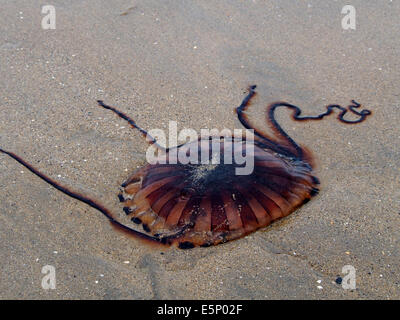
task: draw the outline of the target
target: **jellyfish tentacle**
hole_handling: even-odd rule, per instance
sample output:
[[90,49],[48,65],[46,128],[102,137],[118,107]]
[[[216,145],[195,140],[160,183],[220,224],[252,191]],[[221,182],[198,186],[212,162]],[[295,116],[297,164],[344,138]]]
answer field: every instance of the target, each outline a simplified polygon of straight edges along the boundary
[[364,121],[367,116],[372,114],[372,112],[370,110],[366,109],[361,110],[361,112],[360,112],[354,109],[357,108],[358,108],[362,105],[360,104],[354,100],[352,100],[350,101],[354,104],[348,106],[348,109],[347,108],[346,112],[343,112],[343,116],[345,115],[348,110],[349,110],[353,113],[359,116],[360,116],[360,118],[356,120],[351,121],[343,119],[343,117],[342,116],[339,120],[346,123],[359,123],[363,121]]
[[[297,158],[302,159],[304,158],[303,150],[282,128],[277,122],[275,118],[275,110],[280,107],[285,107],[293,110],[292,118],[297,121],[320,120],[334,112],[334,109],[338,109],[341,111],[338,116],[338,120],[344,123],[351,124],[359,123],[365,120],[367,116],[371,114],[370,110],[365,109],[360,112],[354,109],[362,106],[354,100],[352,100],[353,105],[350,105],[346,108],[339,105],[329,105],[326,107],[327,111],[316,116],[300,116],[302,112],[300,108],[294,105],[284,102],[279,102],[272,104],[268,107],[268,111],[267,116],[269,121],[280,136],[293,147],[297,155]],[[349,111],[361,117],[356,120],[350,120],[344,119],[345,114]]]
[[[339,109],[341,111],[338,116],[339,121],[346,123],[359,123],[365,120],[366,117],[371,114],[370,110],[365,109],[360,112],[354,109],[362,106],[354,100],[350,100],[353,104],[345,108],[339,105],[327,105],[327,111],[319,115],[315,116],[306,116],[300,117],[301,111],[299,107],[284,103],[281,104],[295,110],[293,116],[294,120],[302,121],[303,120],[320,120],[329,115],[333,112],[335,108]],[[361,117],[356,120],[348,120],[343,118],[349,110],[350,111],[357,115]]]
[[253,85],[248,88],[249,92],[247,96],[243,100],[241,104],[235,109],[238,116],[238,118],[241,123],[246,129],[253,130],[256,136],[263,140],[258,144],[263,147],[269,148],[279,153],[292,157],[294,155],[288,149],[281,145],[277,142],[273,140],[269,136],[258,130],[252,126],[247,118],[247,115],[244,113],[248,107],[252,99],[256,94],[255,90],[257,85]]
[[114,226],[121,230],[130,234],[135,237],[140,239],[149,241],[153,243],[162,243],[160,238],[148,235],[137,231],[123,224],[115,219],[111,211],[97,201],[70,189],[69,187],[63,185],[57,181],[47,176],[43,173],[27,162],[19,156],[14,153],[0,148],[0,152],[9,156],[18,162],[34,174],[58,190],[70,197],[80,201],[101,212],[110,222]]
[[[297,120],[304,120],[304,118],[298,118],[301,113],[301,109],[296,106],[283,102],[280,102],[272,104],[268,107],[268,120],[280,137],[290,144],[289,145],[293,147],[297,158],[299,159],[303,159],[303,149],[287,134],[277,122],[275,118],[275,110],[279,107],[284,107],[289,108],[294,110],[293,118]],[[327,114],[322,114],[314,118],[316,119],[320,117],[321,118]]]
[[132,128],[136,129],[145,137],[149,144],[153,145],[154,144],[157,148],[166,152],[170,149],[166,148],[160,145],[155,138],[150,135],[146,130],[137,125],[135,121],[130,117],[124,113],[114,107],[107,105],[101,100],[97,100],[99,106],[112,111],[116,114],[121,118],[125,120],[130,124]]

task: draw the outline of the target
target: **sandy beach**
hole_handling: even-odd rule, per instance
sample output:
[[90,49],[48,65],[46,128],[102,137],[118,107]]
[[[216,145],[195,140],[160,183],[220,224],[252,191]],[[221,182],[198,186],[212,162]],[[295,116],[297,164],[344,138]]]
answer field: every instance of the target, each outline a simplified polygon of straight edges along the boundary
[[[117,196],[121,184],[132,172],[146,163],[145,155],[148,145],[141,135],[113,113],[98,107],[96,100],[103,100],[128,114],[146,129],[167,129],[169,121],[177,121],[178,129],[189,128],[242,128],[233,110],[241,103],[249,85],[256,84],[258,93],[247,115],[258,128],[265,128],[265,107],[273,101],[285,101],[300,106],[306,115],[320,115],[328,104],[350,105],[352,98],[374,113],[365,122],[354,125],[341,124],[333,115],[321,121],[303,123],[291,121],[289,111],[279,111],[278,121],[297,142],[311,150],[316,160],[315,173],[322,182],[319,195],[288,217],[244,238],[214,247],[185,250],[152,247],[116,231],[102,214],[54,189],[9,157],[0,153],[0,299],[400,299],[400,91],[400,5],[398,1],[350,1],[356,10],[356,29],[343,30],[341,22],[346,1],[260,1],[176,1],[134,0],[52,1],[56,14],[56,29],[43,30],[41,8],[47,1],[0,1],[0,147],[16,153],[53,178],[101,201],[120,216],[124,215]],[[347,264],[356,269],[356,288],[345,290],[337,279],[345,277],[341,270]],[[57,288],[46,290],[42,288],[42,267],[55,266]]]

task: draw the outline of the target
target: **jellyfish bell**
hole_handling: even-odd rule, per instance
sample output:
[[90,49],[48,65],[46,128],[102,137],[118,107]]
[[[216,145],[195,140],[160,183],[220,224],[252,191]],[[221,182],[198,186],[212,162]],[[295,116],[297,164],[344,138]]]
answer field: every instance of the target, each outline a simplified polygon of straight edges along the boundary
[[[206,246],[223,242],[241,237],[267,225],[276,220],[286,216],[317,193],[316,181],[308,168],[301,163],[261,147],[256,142],[224,137],[219,144],[219,157],[221,161],[213,163],[212,152],[208,150],[209,157],[207,162],[193,163],[168,163],[169,156],[167,152],[167,162],[149,164],[135,172],[133,176],[124,183],[122,193],[124,209],[133,222],[142,224],[145,230],[153,236],[167,239],[171,243],[177,242],[179,246]],[[199,153],[212,146],[212,139],[198,139],[175,149],[194,150]],[[238,174],[237,170],[247,166],[236,161],[235,153],[247,155],[246,160],[251,158],[254,165],[249,174]],[[232,161],[224,163],[227,149],[232,151]]]

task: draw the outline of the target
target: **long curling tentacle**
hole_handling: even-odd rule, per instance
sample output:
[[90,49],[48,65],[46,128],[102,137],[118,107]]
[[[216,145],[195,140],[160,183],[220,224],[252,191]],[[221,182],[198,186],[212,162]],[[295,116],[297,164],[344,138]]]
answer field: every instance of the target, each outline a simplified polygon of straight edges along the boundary
[[241,104],[235,109],[238,116],[238,118],[241,123],[246,129],[253,130],[255,135],[262,139],[262,145],[281,154],[283,154],[291,157],[294,156],[289,149],[281,145],[277,141],[271,140],[273,139],[262,132],[253,127],[247,118],[246,114],[244,113],[248,107],[252,99],[256,94],[255,90],[257,85],[253,85],[248,88],[249,92],[247,96],[243,100]]
[[101,212],[105,216],[106,216],[112,225],[140,239],[149,241],[155,243],[166,243],[165,239],[162,239],[145,234],[137,231],[121,223],[114,218],[110,210],[105,207],[97,201],[90,198],[77,192],[71,190],[67,187],[63,185],[51,178],[47,176],[34,167],[17,155],[12,152],[7,151],[0,148],[0,152],[9,156],[14,159],[37,176],[58,190],[71,197],[85,203],[95,209]]
[[[361,105],[352,99],[353,106],[352,104],[345,108],[339,105],[327,105],[327,111],[323,113],[316,116],[300,116],[302,112],[300,108],[294,105],[284,102],[280,102],[272,104],[268,107],[268,120],[277,131],[280,136],[285,140],[296,150],[297,158],[303,159],[303,151],[301,147],[287,134],[277,122],[275,118],[275,110],[280,107],[285,107],[293,110],[292,118],[297,121],[320,120],[334,112],[334,109],[338,109],[341,111],[337,117],[339,121],[348,124],[352,124],[359,123],[365,120],[367,116],[371,114],[371,111],[365,109],[360,112],[354,109],[360,107]],[[350,120],[344,119],[345,114],[349,111],[361,117],[356,120]]]
[[137,125],[135,121],[130,117],[124,113],[120,111],[114,107],[107,105],[101,100],[97,100],[99,106],[112,111],[116,114],[121,118],[125,120],[130,124],[132,128],[137,129],[147,140],[150,144],[154,144],[157,148],[166,152],[167,152],[169,148],[166,148],[158,144],[157,140],[153,137],[144,129]]
[[[254,130],[255,135],[262,139],[262,144],[274,151],[287,156],[304,160],[304,151],[282,128],[277,122],[275,118],[275,110],[280,107],[284,107],[294,110],[292,117],[295,121],[312,120],[320,120],[329,115],[336,109],[341,110],[337,117],[339,121],[348,124],[352,124],[359,123],[365,120],[367,116],[372,112],[366,109],[359,111],[357,110],[361,105],[352,99],[352,104],[345,108],[339,105],[327,105],[327,111],[317,116],[300,116],[302,111],[299,107],[285,102],[279,102],[271,104],[268,108],[267,115],[267,119],[280,138],[280,140],[275,140],[262,132],[256,129],[251,125],[244,112],[250,104],[251,99],[255,96],[256,92],[255,93],[256,84],[249,87],[249,93],[243,100],[240,106],[236,108],[237,115],[239,120],[245,128]],[[359,119],[355,120],[347,120],[344,117],[349,110],[354,114],[359,116]],[[283,141],[287,145],[282,145]]]

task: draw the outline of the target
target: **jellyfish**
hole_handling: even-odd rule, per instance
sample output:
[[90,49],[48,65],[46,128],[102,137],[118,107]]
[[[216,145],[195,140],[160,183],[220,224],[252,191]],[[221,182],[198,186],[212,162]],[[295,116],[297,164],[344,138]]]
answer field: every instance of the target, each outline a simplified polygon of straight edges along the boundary
[[[89,205],[103,214],[115,228],[148,243],[168,246],[174,245],[182,249],[215,245],[243,237],[280,219],[284,218],[309,201],[319,192],[319,179],[313,174],[314,162],[311,152],[298,144],[285,132],[275,119],[275,111],[279,108],[286,108],[292,110],[292,119],[296,121],[320,120],[339,109],[337,120],[347,124],[353,124],[363,122],[371,112],[366,109],[359,111],[360,104],[353,100],[351,105],[346,108],[339,105],[328,105],[325,112],[316,116],[302,116],[300,107],[284,102],[276,102],[269,105],[266,110],[266,120],[274,135],[269,135],[252,125],[246,114],[251,100],[255,95],[256,85],[248,87],[248,92],[241,104],[235,109],[238,119],[244,128],[253,132],[252,140],[242,136],[203,136],[196,140],[167,148],[163,146],[144,129],[137,125],[135,121],[123,112],[98,100],[99,106],[112,112],[129,123],[131,127],[140,132],[150,144],[160,151],[160,156],[132,173],[121,186],[117,194],[129,223],[121,222],[112,211],[99,201],[79,192],[44,174],[15,153],[0,148],[0,152],[13,158],[37,176],[63,193]],[[240,160],[245,156],[252,161],[251,171],[244,174],[237,173],[247,165]],[[358,116],[358,120],[349,120],[344,118],[348,111]],[[220,161],[213,161],[216,154]]]

